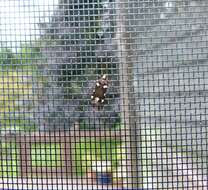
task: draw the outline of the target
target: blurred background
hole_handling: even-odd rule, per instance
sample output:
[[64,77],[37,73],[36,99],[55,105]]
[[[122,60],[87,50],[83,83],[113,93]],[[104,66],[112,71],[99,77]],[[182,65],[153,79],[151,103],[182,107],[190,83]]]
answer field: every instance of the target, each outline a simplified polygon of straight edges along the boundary
[[[37,179],[60,179],[64,182],[53,182],[64,190],[66,184],[71,185],[79,184],[81,189],[89,188],[88,185],[102,185],[103,181],[99,181],[97,173],[110,173],[109,186],[117,188],[168,189],[207,189],[208,167],[207,89],[208,85],[208,73],[207,48],[208,36],[207,30],[208,22],[208,2],[204,0],[74,0],[11,0],[7,1],[1,0],[0,5],[0,144],[0,188],[5,189],[8,184],[18,185],[31,184],[31,188],[49,182],[33,181]],[[103,105],[92,106],[91,99],[96,82],[106,73],[109,85]],[[93,181],[93,175],[97,178]]]

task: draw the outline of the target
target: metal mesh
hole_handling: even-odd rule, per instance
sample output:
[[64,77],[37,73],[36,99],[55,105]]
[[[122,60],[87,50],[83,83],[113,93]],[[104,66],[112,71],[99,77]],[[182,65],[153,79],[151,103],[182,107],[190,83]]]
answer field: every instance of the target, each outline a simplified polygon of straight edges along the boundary
[[73,0],[11,0],[0,2],[0,91],[0,189],[48,189],[149,189],[208,189],[208,162],[207,91],[208,82],[207,47],[208,36],[207,32],[208,4],[206,0]]

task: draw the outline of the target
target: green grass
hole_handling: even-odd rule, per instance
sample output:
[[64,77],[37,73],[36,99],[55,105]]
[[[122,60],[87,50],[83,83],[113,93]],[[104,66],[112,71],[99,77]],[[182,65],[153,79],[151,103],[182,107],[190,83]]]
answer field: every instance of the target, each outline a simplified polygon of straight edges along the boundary
[[[76,172],[77,176],[81,176],[85,174],[87,170],[91,165],[93,161],[110,161],[112,166],[112,171],[116,171],[123,156],[121,145],[121,141],[110,138],[99,140],[101,139],[90,138],[86,138],[75,144],[75,148],[73,154],[76,167]],[[32,167],[58,167],[62,166],[61,147],[59,143],[33,143],[31,147],[31,155]],[[19,153],[19,149],[15,143],[1,143],[1,154],[2,158],[0,161],[0,177],[18,177],[19,171],[19,159],[20,161]]]
[[15,143],[0,143],[1,150],[0,148],[1,153],[2,154],[0,154],[2,158],[0,160],[0,177],[17,177],[18,175],[19,157],[18,159],[19,152],[17,148]]
[[[81,130],[94,130],[96,129],[92,126],[90,126],[93,125],[93,123],[91,123],[91,125],[90,124],[90,122],[86,122],[86,120],[82,119],[79,121],[79,126]],[[112,130],[116,130],[124,128],[123,124],[121,122],[120,116],[116,121],[111,127]],[[104,122],[104,127],[108,127],[109,124],[107,123],[105,124]]]
[[41,143],[36,143],[32,144],[31,154],[32,158],[31,160],[32,162],[32,166],[35,167],[60,167],[61,165],[61,151],[60,144],[56,143],[45,143],[47,144]]
[[[40,143],[34,143],[33,145],[32,143],[31,155],[32,167],[57,167],[61,166],[61,149],[59,144],[57,143],[46,143],[48,144]],[[1,153],[0,152],[1,157],[0,162],[0,177],[18,177],[19,171],[19,159],[20,161],[19,153],[19,149],[16,145],[16,143],[1,143],[0,149]]]
[[74,159],[76,160],[76,173],[79,177],[80,176],[84,175],[88,169],[92,164],[93,161],[111,161],[112,169],[112,170],[116,169],[116,168],[121,160],[122,156],[121,149],[121,141],[110,138],[102,139],[102,140],[94,138],[86,138],[75,144],[75,147],[73,155],[74,155]]

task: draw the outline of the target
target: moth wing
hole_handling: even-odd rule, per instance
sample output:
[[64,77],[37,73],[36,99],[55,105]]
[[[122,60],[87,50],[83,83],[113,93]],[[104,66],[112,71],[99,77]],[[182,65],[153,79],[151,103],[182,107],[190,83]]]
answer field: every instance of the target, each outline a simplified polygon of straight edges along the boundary
[[95,88],[91,97],[91,100],[94,101],[92,102],[96,104],[97,103],[104,103],[105,98],[108,87],[108,81],[105,79],[101,78],[100,80],[96,81],[95,86]]

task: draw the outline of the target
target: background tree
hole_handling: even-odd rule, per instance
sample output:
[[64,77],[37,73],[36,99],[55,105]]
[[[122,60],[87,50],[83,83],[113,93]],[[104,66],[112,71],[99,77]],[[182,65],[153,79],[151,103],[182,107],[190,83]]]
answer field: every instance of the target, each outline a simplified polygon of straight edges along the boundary
[[[47,77],[47,82],[45,82],[42,88],[42,92],[39,91],[40,99],[36,118],[43,118],[38,120],[41,129],[45,128],[49,129],[66,128],[72,126],[75,121],[79,121],[84,128],[101,127],[113,127],[119,120],[119,97],[117,88],[118,86],[118,62],[115,42],[114,41],[115,29],[115,14],[113,1],[91,0],[60,0],[59,5],[48,23],[42,28],[44,32],[42,38],[46,42],[42,51],[47,60],[47,62],[41,69]],[[90,103],[90,98],[95,82],[102,74],[107,74],[110,81],[110,88],[108,92],[107,103],[101,110],[94,111]]]

